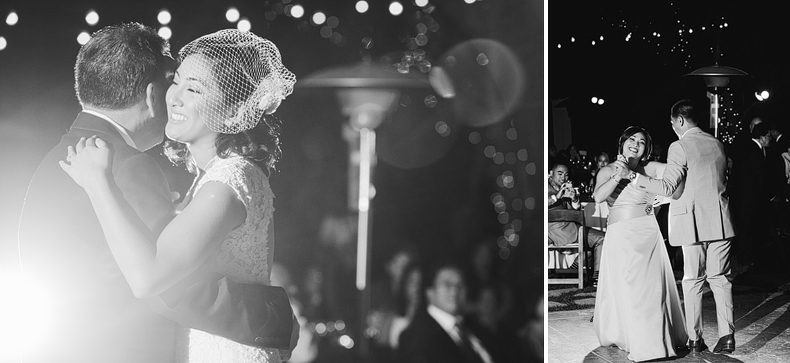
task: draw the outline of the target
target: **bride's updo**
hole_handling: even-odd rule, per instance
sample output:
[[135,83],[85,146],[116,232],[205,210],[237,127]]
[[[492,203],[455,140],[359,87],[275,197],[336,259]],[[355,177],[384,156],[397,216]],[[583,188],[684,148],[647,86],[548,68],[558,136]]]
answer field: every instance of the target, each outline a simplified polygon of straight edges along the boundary
[[644,164],[648,162],[650,159],[652,151],[652,139],[650,135],[646,130],[641,127],[637,126],[630,126],[624,130],[622,134],[619,139],[618,146],[618,155],[622,155],[624,142],[630,138],[633,135],[637,133],[642,133],[645,137],[646,144],[644,153],[640,159],[640,163]]
[[[279,140],[281,121],[273,115],[280,104],[294,90],[295,76],[283,65],[279,51],[272,42],[249,32],[232,29],[226,29],[195,39],[179,51],[179,58],[182,62],[188,57],[201,57],[211,77],[207,82],[205,91],[198,94],[202,101],[196,103],[197,110],[210,130],[219,133],[216,143],[218,157],[225,158],[235,153],[254,161],[266,171],[272,171],[281,156],[281,149]],[[175,163],[185,162],[190,171],[196,171],[185,144],[169,141],[165,146],[165,154]]]

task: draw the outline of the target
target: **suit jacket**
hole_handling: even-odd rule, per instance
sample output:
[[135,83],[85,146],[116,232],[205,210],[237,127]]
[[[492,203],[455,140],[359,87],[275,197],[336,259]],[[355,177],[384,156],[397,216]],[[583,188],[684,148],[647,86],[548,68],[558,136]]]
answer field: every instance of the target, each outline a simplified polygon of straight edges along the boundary
[[754,210],[768,201],[772,195],[768,180],[768,171],[769,165],[765,155],[760,147],[753,141],[743,148],[740,154],[733,157],[733,162],[731,182],[731,193],[735,207],[735,211],[738,216],[743,216],[746,218],[754,212]]
[[[65,160],[67,146],[76,144],[79,138],[96,135],[109,143],[113,149],[112,175],[124,196],[153,234],[158,235],[175,215],[168,185],[163,173],[154,158],[127,145],[117,129],[105,120],[87,113],[80,113],[70,129],[42,161],[29,184],[19,225],[18,240],[21,263],[25,278],[35,283],[46,296],[51,309],[45,326],[41,326],[41,350],[25,358],[28,362],[173,362],[178,323],[202,322],[193,326],[249,344],[273,343],[270,336],[260,337],[279,322],[278,336],[290,336],[292,313],[286,294],[258,285],[234,283],[221,276],[193,276],[161,296],[144,300],[135,298],[112,255],[87,194],[58,165],[58,160]],[[267,314],[272,306],[278,306],[277,313]],[[259,301],[244,300],[251,294]]]
[[785,163],[781,155],[781,153],[788,151],[788,144],[787,137],[780,135],[779,139],[774,142],[768,147],[766,152],[767,174],[768,174],[767,187],[770,192],[771,197],[775,195],[785,196],[785,190],[787,186],[787,178],[785,175]]
[[425,309],[421,309],[415,316],[411,323],[401,334],[399,338],[399,343],[395,361],[415,363],[467,363],[476,362],[465,355],[459,347],[448,334],[430,314]]
[[716,138],[698,128],[694,128],[687,131],[679,140],[672,143],[668,149],[667,164],[661,180],[640,175],[635,186],[642,190],[664,196],[672,196],[669,208],[669,243],[674,246],[690,245],[698,242],[722,240],[733,237],[735,234],[730,215],[729,200],[726,191],[726,176],[727,161],[723,144]]

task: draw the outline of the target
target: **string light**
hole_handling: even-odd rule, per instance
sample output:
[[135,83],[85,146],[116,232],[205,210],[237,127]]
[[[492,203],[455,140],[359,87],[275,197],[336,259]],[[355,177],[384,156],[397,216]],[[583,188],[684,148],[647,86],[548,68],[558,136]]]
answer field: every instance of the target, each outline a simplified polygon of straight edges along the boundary
[[93,10],[91,10],[85,15],[85,20],[88,25],[93,26],[97,24],[99,20],[99,16],[97,12]]
[[158,13],[157,18],[158,22],[162,25],[168,25],[171,20],[171,16],[170,12],[165,9],[163,9]]
[[358,1],[355,5],[355,10],[359,13],[365,13],[368,11],[369,7],[369,5],[367,1]]
[[251,25],[250,21],[246,18],[242,18],[238,21],[237,26],[237,28],[242,31],[250,31],[252,26]]
[[19,18],[16,12],[15,11],[11,11],[8,15],[6,19],[6,21],[7,25],[12,26],[16,25],[18,22]]
[[85,45],[91,37],[87,31],[82,31],[78,36],[77,38],[77,42],[81,45]]
[[226,12],[225,16],[226,16],[227,21],[234,23],[238,21],[240,17],[240,14],[237,8],[233,7],[230,7]]

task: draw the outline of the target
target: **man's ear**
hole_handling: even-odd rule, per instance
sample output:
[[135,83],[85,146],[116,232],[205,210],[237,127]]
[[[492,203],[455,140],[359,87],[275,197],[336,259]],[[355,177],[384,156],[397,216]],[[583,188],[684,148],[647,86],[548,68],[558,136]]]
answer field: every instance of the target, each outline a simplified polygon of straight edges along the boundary
[[164,88],[160,86],[155,83],[149,83],[146,87],[145,102],[147,111],[150,117],[153,118],[160,116],[159,113],[165,109],[160,106],[164,101],[165,97],[164,92]]

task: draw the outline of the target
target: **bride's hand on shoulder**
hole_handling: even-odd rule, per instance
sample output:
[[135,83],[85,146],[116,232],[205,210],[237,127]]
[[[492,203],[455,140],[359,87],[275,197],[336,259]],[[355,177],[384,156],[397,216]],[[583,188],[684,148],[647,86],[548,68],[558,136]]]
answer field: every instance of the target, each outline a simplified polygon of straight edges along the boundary
[[98,182],[106,181],[110,178],[109,174],[112,166],[112,151],[109,144],[96,136],[88,138],[81,137],[75,146],[68,146],[67,151],[67,156],[65,161],[58,161],[61,168],[79,185],[87,189],[91,187]]

